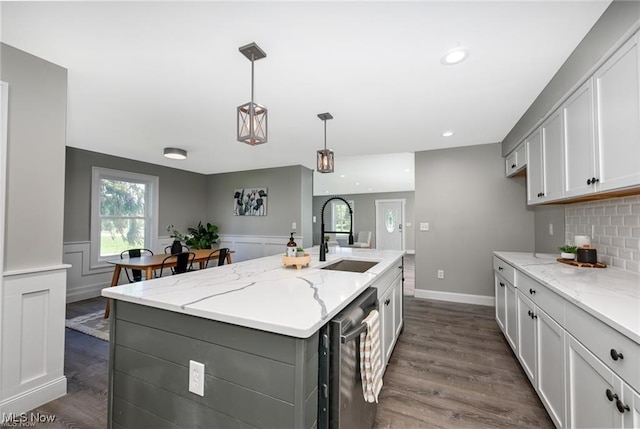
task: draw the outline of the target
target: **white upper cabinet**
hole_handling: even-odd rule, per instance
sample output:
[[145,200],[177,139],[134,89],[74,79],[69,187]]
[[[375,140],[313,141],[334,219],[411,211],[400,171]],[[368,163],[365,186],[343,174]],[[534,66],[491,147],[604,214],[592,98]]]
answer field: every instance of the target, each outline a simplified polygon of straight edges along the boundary
[[542,126],[527,138],[527,178],[528,204],[538,204],[556,200],[563,197],[563,162],[563,126],[560,108],[558,109],[543,122]]
[[526,142],[522,142],[505,160],[505,173],[507,177],[512,177],[523,171],[527,164],[526,146]]
[[594,83],[596,94],[596,139],[599,150],[599,171],[595,177],[599,191],[609,190],[640,185],[640,83],[638,49],[638,35],[636,34],[617,51],[594,75]]
[[564,192],[565,198],[589,193],[595,191],[596,181],[592,179],[598,177],[596,162],[597,153],[594,136],[594,101],[593,80],[589,79],[566,101],[562,108],[565,136],[564,135],[565,185]]

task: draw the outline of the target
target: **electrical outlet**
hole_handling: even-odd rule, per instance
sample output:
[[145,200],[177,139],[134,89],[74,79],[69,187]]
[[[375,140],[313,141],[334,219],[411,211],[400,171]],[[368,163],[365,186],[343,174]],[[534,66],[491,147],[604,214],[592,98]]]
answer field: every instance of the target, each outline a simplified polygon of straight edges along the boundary
[[430,226],[428,222],[421,222],[420,225],[420,231],[429,231]]
[[554,233],[553,224],[551,223],[549,223],[549,235],[551,235],[551,237]]
[[195,361],[189,360],[189,391],[200,396],[204,396],[204,379],[205,373],[204,368],[204,364]]
[[440,279],[444,279],[444,270],[438,270],[437,273],[437,278]]
[[316,223],[316,216],[313,216],[312,218],[312,222],[315,223]]
[[296,226],[296,222],[292,222],[292,229],[294,229],[295,231],[297,224]]

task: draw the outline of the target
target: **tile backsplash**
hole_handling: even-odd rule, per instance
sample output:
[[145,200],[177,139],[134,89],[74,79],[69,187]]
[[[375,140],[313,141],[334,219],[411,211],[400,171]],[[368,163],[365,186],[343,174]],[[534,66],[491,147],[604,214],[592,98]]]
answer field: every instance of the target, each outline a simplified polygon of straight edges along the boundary
[[599,262],[633,272],[640,273],[640,196],[633,196],[629,197],[617,198],[565,205],[565,239],[567,244],[574,244],[574,235],[587,235],[591,237],[591,246],[597,249]]

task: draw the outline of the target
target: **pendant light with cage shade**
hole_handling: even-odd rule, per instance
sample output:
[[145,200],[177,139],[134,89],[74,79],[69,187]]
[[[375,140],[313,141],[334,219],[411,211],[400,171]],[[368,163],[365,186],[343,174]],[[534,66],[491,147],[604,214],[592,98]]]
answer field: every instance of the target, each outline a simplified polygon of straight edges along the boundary
[[254,42],[239,48],[240,52],[251,61],[251,101],[242,105],[237,108],[237,140],[252,146],[268,142],[267,127],[267,108],[254,102],[254,61],[261,59],[266,57],[266,53]]
[[326,148],[326,121],[334,118],[330,113],[324,113],[318,114],[318,116],[324,123],[324,150],[317,150],[317,171],[320,173],[334,173],[334,152],[331,150]]

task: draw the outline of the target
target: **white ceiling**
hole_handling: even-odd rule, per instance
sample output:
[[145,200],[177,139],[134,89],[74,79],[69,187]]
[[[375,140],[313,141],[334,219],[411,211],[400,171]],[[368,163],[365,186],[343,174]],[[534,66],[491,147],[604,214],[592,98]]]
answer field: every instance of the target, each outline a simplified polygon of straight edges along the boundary
[[[315,174],[314,194],[413,190],[413,153],[422,150],[501,142],[611,1],[484,1],[230,2],[1,2],[1,41],[69,69],[67,145],[206,174],[301,164],[314,170],[315,152],[323,146],[323,123],[316,114],[329,111],[335,118],[327,123],[327,145],[336,153],[336,174]],[[250,100],[250,63],[237,48],[255,41],[268,55],[255,63],[255,100],[269,109],[269,143],[254,148],[236,141],[236,107]],[[440,64],[441,55],[457,45],[470,48],[470,59],[453,67]],[[182,162],[163,158],[163,147],[186,148],[190,157]],[[440,136],[447,128],[456,133],[450,138]],[[402,160],[389,168],[384,161]]]

